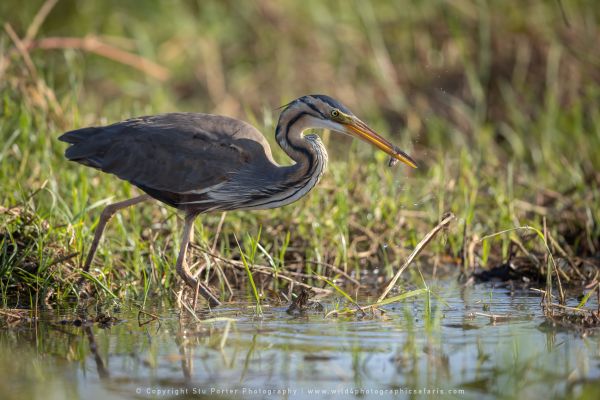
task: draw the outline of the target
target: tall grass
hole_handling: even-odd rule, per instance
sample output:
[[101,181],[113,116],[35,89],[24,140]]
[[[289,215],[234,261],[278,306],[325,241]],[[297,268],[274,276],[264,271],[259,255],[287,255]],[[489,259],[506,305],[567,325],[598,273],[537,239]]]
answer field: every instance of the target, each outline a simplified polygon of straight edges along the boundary
[[[65,161],[57,136],[65,130],[139,115],[178,110],[226,114],[254,123],[270,140],[278,161],[290,162],[272,141],[278,106],[306,93],[326,93],[335,97],[419,160],[419,171],[385,168],[385,156],[365,145],[327,132],[322,136],[331,154],[330,170],[312,194],[292,206],[270,211],[229,213],[215,249],[224,258],[241,259],[233,235],[255,237],[263,225],[261,244],[266,251],[256,252],[256,263],[305,274],[312,267],[303,261],[330,263],[359,278],[362,272],[384,267],[389,275],[445,211],[453,211],[460,220],[444,239],[433,242],[424,254],[425,260],[464,263],[464,267],[493,266],[509,258],[517,240],[533,256],[542,256],[547,249],[531,237],[507,236],[483,246],[468,246],[487,234],[524,225],[540,227],[546,217],[549,233],[570,257],[590,258],[600,250],[600,155],[600,81],[596,48],[600,12],[594,1],[563,2],[567,25],[556,2],[371,2],[271,1],[238,2],[220,1],[182,2],[160,1],[57,2],[24,53],[19,51],[11,30],[23,39],[42,2],[1,2],[0,13],[4,29],[0,36],[0,168],[0,291],[6,304],[25,304],[28,298],[64,299],[73,295],[72,284],[103,204],[133,195],[136,189],[111,176]],[[177,215],[168,207],[147,205],[124,211],[110,223],[91,273],[111,294],[145,296],[170,288],[176,280],[172,266],[176,256]],[[168,74],[161,75],[57,41],[63,48],[43,49],[46,39],[92,36],[108,46],[159,64]],[[221,216],[205,215],[196,225],[201,247],[211,248]],[[316,267],[317,274],[327,274],[327,269]]]

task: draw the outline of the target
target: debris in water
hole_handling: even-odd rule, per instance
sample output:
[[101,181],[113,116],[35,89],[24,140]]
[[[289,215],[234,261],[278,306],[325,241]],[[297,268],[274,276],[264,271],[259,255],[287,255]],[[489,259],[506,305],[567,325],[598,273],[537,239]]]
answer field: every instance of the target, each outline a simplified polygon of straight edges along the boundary
[[73,319],[63,319],[59,321],[59,324],[64,325],[71,325],[77,327],[91,327],[96,323],[99,328],[109,328],[118,323],[123,322],[116,318],[109,315],[100,312],[97,316],[90,318],[82,315]]
[[[546,321],[539,327],[544,328],[550,328],[577,331],[583,336],[588,336],[600,333],[600,304],[596,310],[587,308],[571,307],[559,304],[552,303],[543,306]],[[598,296],[600,299],[600,284],[594,290],[598,290]]]
[[319,311],[323,311],[323,306],[318,302],[309,300],[314,294],[311,290],[307,290],[303,287],[298,295],[292,302],[286,311],[289,314],[302,314],[308,309],[313,309]]

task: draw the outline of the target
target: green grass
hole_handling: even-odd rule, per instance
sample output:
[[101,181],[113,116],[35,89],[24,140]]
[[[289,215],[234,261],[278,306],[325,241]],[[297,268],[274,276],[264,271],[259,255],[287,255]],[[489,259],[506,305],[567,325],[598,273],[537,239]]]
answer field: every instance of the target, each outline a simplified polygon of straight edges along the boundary
[[[6,23],[22,38],[42,2],[1,2],[0,19],[5,28],[0,34],[0,207],[0,292],[5,306],[38,304],[73,298],[77,268],[89,246],[102,205],[135,195],[137,189],[113,177],[64,160],[65,145],[55,138],[68,129],[120,120],[137,115],[179,110],[229,114],[255,124],[270,139],[277,160],[289,162],[273,140],[278,106],[306,93],[328,93],[419,160],[420,169],[386,168],[386,156],[365,145],[326,131],[322,136],[331,154],[329,170],[318,187],[298,203],[278,210],[228,213],[215,250],[224,259],[239,260],[241,253],[233,238],[261,238],[254,263],[274,267],[277,274],[287,271],[333,276],[329,269],[302,260],[330,263],[357,277],[364,270],[384,269],[388,277],[446,211],[453,211],[459,219],[443,238],[434,240],[422,255],[420,262],[492,267],[508,259],[517,243],[540,260],[546,252],[543,242],[517,232],[475,245],[470,256],[463,251],[484,236],[525,225],[541,230],[546,217],[551,253],[561,258],[558,244],[570,258],[592,262],[600,250],[600,106],[600,61],[596,49],[600,13],[594,1],[563,2],[567,25],[556,2],[418,2],[409,6],[400,2],[222,2],[161,2],[59,2],[42,25],[36,38],[97,36],[108,44],[161,64],[170,74],[162,81],[122,63],[76,49],[30,50],[33,72],[13,45]],[[149,203],[123,212],[110,222],[91,271],[103,294],[142,298],[168,292],[179,282],[174,271],[181,225],[173,209]],[[220,215],[202,215],[196,225],[196,242],[203,248],[212,249]],[[257,290],[287,290],[288,283],[255,273]],[[195,250],[191,262],[208,262],[211,282],[224,291],[223,277],[215,278],[214,260]],[[233,268],[220,264],[233,283],[246,281]],[[321,286],[316,277],[304,281]]]

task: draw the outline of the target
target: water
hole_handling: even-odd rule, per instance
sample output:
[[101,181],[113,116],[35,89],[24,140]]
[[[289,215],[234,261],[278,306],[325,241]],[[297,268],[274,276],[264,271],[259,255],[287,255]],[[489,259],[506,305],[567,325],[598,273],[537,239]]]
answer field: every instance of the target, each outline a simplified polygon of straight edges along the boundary
[[[559,397],[584,394],[595,396],[600,380],[600,340],[596,337],[583,337],[579,334],[544,327],[538,296],[526,291],[511,293],[506,289],[478,286],[462,290],[443,286],[436,290],[447,304],[432,299],[432,312],[428,320],[423,297],[386,307],[384,316],[324,318],[324,312],[310,312],[304,315],[288,315],[285,307],[263,307],[263,318],[256,317],[251,302],[226,304],[209,314],[198,311],[199,322],[187,312],[165,307],[145,307],[161,319],[139,326],[137,307],[123,306],[109,314],[123,321],[109,327],[73,325],[78,316],[72,312],[49,311],[40,315],[37,322],[22,322],[0,328],[0,392],[3,398],[85,399],[140,398],[198,398],[218,394],[225,398],[385,398],[389,397],[424,398]],[[511,314],[510,319],[496,323],[475,313]],[[322,302],[326,309],[333,309],[335,299]]]

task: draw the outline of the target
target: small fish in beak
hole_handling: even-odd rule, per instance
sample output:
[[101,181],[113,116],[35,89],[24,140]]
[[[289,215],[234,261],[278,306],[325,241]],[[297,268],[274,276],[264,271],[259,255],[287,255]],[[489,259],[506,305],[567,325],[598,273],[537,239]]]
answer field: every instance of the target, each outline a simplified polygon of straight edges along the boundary
[[[391,168],[398,164],[399,160],[393,156],[390,156],[388,163],[388,167]],[[402,152],[397,146],[393,146],[393,149],[396,154],[402,154]]]

